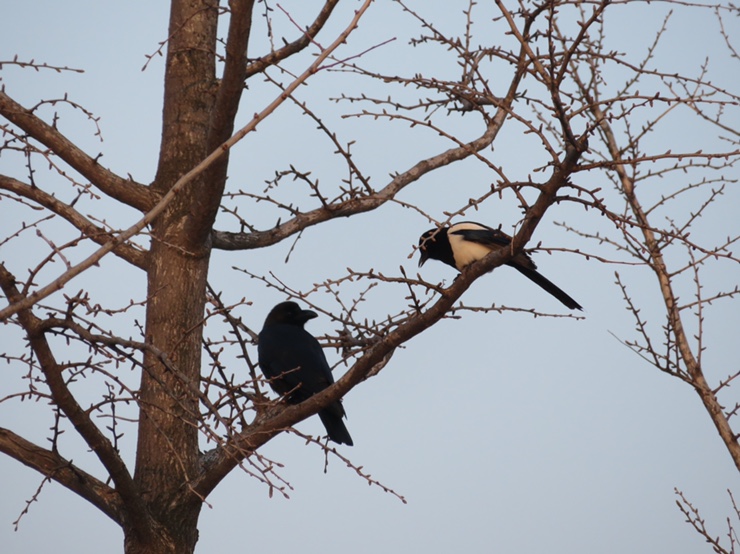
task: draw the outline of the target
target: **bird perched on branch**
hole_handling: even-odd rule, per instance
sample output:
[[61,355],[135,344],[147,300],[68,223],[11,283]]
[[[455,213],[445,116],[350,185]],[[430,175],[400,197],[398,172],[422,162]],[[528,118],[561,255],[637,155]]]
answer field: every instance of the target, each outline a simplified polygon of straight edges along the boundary
[[[304,329],[304,324],[311,319],[318,317],[314,311],[301,309],[295,302],[288,301],[278,304],[269,312],[258,338],[258,360],[260,368],[275,392],[284,396],[289,403],[298,404],[330,386],[335,381],[323,351],[318,341]],[[317,412],[331,440],[340,444],[354,445],[352,439],[342,420],[346,415],[340,399]]]
[[[474,222],[462,222],[451,226],[430,230],[420,235],[419,246],[421,255],[419,266],[423,265],[428,259],[436,259],[461,271],[468,265],[483,258],[493,251],[511,245],[511,237],[499,230]],[[505,263],[521,273],[556,298],[569,309],[583,310],[581,306],[566,293],[538,272],[537,267],[528,254],[521,252]]]

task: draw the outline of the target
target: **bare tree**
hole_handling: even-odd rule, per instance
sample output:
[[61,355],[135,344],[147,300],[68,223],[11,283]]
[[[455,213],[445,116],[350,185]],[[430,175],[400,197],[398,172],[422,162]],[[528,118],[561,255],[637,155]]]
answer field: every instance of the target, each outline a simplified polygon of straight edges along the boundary
[[[41,116],[49,106],[65,105],[98,125],[95,116],[69,98],[44,100],[27,107],[12,98],[12,82],[0,94],[0,113],[4,117],[2,155],[21,160],[26,173],[0,175],[1,200],[39,216],[4,232],[3,247],[41,240],[47,249],[24,261],[2,259],[0,282],[6,301],[0,312],[8,338],[23,336],[23,346],[1,354],[22,381],[2,402],[44,401],[55,419],[48,448],[30,441],[10,426],[0,429],[0,450],[88,500],[123,528],[126,553],[194,552],[201,504],[226,476],[238,466],[277,492],[285,485],[259,447],[298,423],[390,366],[393,351],[441,320],[471,311],[501,311],[514,308],[463,305],[461,298],[475,280],[524,251],[541,221],[565,206],[580,206],[587,217],[582,224],[561,223],[583,242],[569,254],[650,269],[665,307],[665,322],[656,330],[645,320],[620,270],[616,276],[637,325],[638,339],[624,342],[662,371],[682,380],[696,391],[739,470],[740,446],[731,425],[739,404],[720,399],[739,372],[711,383],[702,364],[704,312],[711,303],[734,300],[739,288],[704,291],[700,273],[712,263],[737,267],[735,229],[719,244],[705,244],[689,234],[698,217],[709,214],[728,185],[740,153],[736,124],[739,97],[715,79],[708,65],[689,76],[653,64],[663,30],[641,60],[610,48],[606,26],[612,12],[628,6],[617,2],[495,2],[493,6],[466,5],[464,29],[450,32],[424,17],[423,8],[394,2],[395,16],[414,22],[421,34],[407,46],[447,55],[457,72],[395,74],[372,66],[372,52],[387,45],[383,38],[357,49],[352,41],[364,17],[378,6],[329,0],[306,21],[279,6],[252,0],[172,0],[169,32],[158,53],[166,52],[161,142],[156,172],[149,184],[116,173],[72,141],[56,117]],[[344,276],[323,275],[317,284],[285,280],[279,273],[241,268],[255,288],[238,301],[207,284],[217,269],[214,251],[252,251],[299,240],[310,228],[397,204],[413,211],[435,226],[450,223],[493,201],[506,201],[522,210],[510,245],[469,266],[447,287],[401,269],[396,274],[348,270]],[[301,301],[328,316],[341,331],[324,342],[341,350],[348,370],[334,385],[296,406],[269,400],[252,358],[258,322],[241,319],[249,300],[267,288]],[[300,121],[319,128],[347,177],[329,184],[294,163],[287,149],[267,186],[227,186],[233,147],[288,103],[300,112]],[[390,178],[361,162],[351,141],[303,95],[303,86],[321,78],[332,79],[331,94],[321,94],[344,108],[344,120],[373,121],[389,130],[400,124],[441,137],[437,151],[394,170]],[[491,185],[461,189],[465,199],[442,214],[429,213],[407,199],[432,172],[468,160],[479,163],[495,176]],[[100,284],[88,280],[82,289],[74,285],[100,265],[113,283],[122,263],[147,279],[136,300],[103,306],[96,299]],[[505,127],[528,137],[529,176],[516,176],[488,154]],[[670,131],[655,142],[669,116],[678,109],[689,113],[694,124],[711,128],[719,139],[706,146],[687,141],[674,147]],[[104,470],[97,475],[60,454],[72,428]],[[721,29],[738,8],[669,2],[677,9],[712,10]],[[395,309],[383,315],[364,312],[362,302],[369,297],[395,298]],[[75,71],[17,58],[3,62],[41,71]],[[134,464],[127,463],[122,443],[136,435]],[[137,214],[135,223],[116,224],[122,209]],[[692,195],[688,214],[673,208],[679,198]],[[341,90],[344,82],[368,84],[362,93]],[[270,87],[273,98],[260,105],[259,87]],[[687,282],[695,283],[692,299],[680,300]],[[325,308],[320,299],[327,293],[338,308]],[[672,181],[657,193],[647,183]],[[474,23],[486,20],[491,26],[478,34]],[[305,436],[333,455],[340,455],[328,445]],[[738,61],[728,34],[728,56]]]

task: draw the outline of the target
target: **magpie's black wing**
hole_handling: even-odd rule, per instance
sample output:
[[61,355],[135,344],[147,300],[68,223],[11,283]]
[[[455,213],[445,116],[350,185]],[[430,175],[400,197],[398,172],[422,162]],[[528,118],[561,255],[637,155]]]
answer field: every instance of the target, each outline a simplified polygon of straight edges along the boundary
[[455,235],[459,235],[467,241],[484,245],[493,249],[510,245],[511,241],[511,237],[499,229],[494,229],[479,224],[475,224],[481,228],[472,229],[468,228],[463,228],[457,229],[455,225],[450,229],[449,233]]

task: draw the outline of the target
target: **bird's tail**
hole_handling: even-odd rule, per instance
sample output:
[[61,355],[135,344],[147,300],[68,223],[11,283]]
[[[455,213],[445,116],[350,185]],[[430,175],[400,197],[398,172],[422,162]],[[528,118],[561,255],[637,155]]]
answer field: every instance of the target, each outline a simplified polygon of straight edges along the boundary
[[325,409],[318,412],[318,414],[325,428],[330,439],[339,444],[346,444],[352,447],[353,441],[342,419],[343,409],[340,411],[329,409]]
[[564,305],[570,309],[582,310],[582,306],[566,293],[542,275],[537,271],[518,264],[511,264],[511,266],[556,298]]

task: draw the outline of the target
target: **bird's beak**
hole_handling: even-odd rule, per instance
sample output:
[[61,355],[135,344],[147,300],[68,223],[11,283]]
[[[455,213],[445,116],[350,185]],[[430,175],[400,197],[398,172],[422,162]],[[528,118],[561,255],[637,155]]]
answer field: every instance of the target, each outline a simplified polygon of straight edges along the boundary
[[318,317],[317,313],[311,310],[302,310],[302,318],[304,323],[310,320]]
[[420,267],[424,265],[424,264],[429,258],[429,257],[425,249],[420,249],[421,254],[418,266]]

